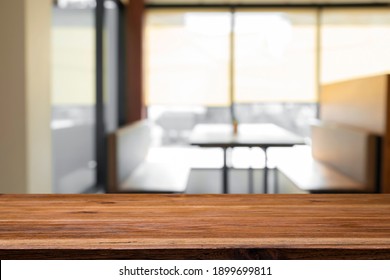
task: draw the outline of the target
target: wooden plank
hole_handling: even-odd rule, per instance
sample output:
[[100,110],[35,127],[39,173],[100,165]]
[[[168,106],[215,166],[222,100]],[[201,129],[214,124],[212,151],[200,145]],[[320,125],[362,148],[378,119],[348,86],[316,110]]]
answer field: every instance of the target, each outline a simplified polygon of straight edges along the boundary
[[38,260],[47,259],[53,259],[64,260],[62,259],[93,260],[101,259],[103,260],[112,259],[125,260],[123,259],[146,260],[184,260],[193,259],[216,260],[229,260],[234,259],[251,260],[270,259],[283,260],[290,259],[295,260],[300,259],[305,260],[347,260],[356,259],[367,260],[371,259],[376,260],[382,259],[389,260],[389,251],[385,249],[366,249],[362,250],[338,249],[323,249],[319,250],[305,249],[267,248],[262,249],[256,248],[235,248],[233,249],[173,249],[169,250],[163,249],[139,250],[68,250],[64,249],[44,250],[4,250],[0,251],[0,255],[3,259],[34,259]]
[[[244,258],[246,256],[268,258],[275,256],[286,258],[303,254],[320,257],[327,252],[329,256],[342,255],[344,251],[352,258],[355,252],[357,258],[375,256],[390,257],[390,195],[379,194],[361,195],[143,195],[105,195],[0,195],[0,255],[1,259],[14,258],[54,257],[63,252],[65,258],[94,258],[93,252],[98,253],[97,258],[114,258],[121,257],[136,258],[140,256],[147,258],[159,257],[163,254],[173,258],[219,256]],[[180,253],[176,257],[173,253]]]

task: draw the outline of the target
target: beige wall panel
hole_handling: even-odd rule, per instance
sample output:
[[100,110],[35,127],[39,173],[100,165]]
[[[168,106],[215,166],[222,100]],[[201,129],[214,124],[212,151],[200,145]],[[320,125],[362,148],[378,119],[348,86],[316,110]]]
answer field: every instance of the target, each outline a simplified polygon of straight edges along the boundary
[[27,104],[28,142],[28,190],[29,193],[51,193],[51,131],[50,127],[51,115],[50,72],[51,42],[50,38],[51,28],[51,18],[52,0],[25,0],[26,32],[26,63],[27,92],[26,90]]
[[27,166],[26,163],[27,156],[26,151],[26,125],[25,120],[26,116],[25,105],[25,77],[24,68],[25,64],[24,47],[24,2],[20,1],[0,1],[0,62],[0,126],[0,193],[23,193],[26,187],[27,179],[25,175]]
[[386,123],[387,79],[386,75],[377,76],[341,82],[322,86],[320,100],[320,117],[322,121],[330,121],[348,125],[368,130],[382,135],[385,133]]
[[52,2],[48,0],[14,0],[12,1],[0,1],[0,35],[1,39],[0,50],[0,125],[1,129],[0,144],[0,193],[51,193],[51,173],[50,92],[50,77],[49,72],[51,12]]

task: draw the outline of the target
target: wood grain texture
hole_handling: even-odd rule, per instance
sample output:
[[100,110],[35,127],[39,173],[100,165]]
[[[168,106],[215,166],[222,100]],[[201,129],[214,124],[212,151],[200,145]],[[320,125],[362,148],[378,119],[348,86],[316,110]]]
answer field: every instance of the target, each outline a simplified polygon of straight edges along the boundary
[[351,258],[390,258],[390,195],[379,194],[365,195],[143,195],[0,195],[0,255],[1,259],[14,258],[155,258],[303,258],[340,258],[345,254]]

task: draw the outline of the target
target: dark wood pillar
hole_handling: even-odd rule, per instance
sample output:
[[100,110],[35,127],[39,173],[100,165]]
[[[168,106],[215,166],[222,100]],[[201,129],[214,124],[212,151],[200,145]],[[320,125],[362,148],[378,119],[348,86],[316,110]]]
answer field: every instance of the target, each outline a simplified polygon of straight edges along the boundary
[[383,149],[382,154],[382,168],[381,173],[382,171],[381,193],[390,193],[390,75],[387,75],[386,96],[385,122],[385,130],[382,141],[383,141],[382,148]]
[[127,79],[126,101],[127,117],[127,122],[130,123],[142,119],[144,116],[143,92],[142,77],[142,50],[144,2],[143,0],[130,0],[126,6],[126,41]]

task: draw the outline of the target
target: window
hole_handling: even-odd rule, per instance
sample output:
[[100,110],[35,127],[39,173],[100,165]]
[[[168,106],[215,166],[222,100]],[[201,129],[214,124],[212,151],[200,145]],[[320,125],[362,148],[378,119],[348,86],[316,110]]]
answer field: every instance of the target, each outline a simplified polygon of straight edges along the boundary
[[178,105],[225,106],[229,105],[229,62],[230,13],[217,11],[204,12],[190,11],[147,12],[145,32],[145,99],[146,105]]
[[[240,8],[233,11],[183,10],[167,11],[151,10],[147,11],[146,30],[145,74],[146,104],[153,118],[163,124],[163,130],[167,132],[164,121],[169,114],[169,135],[179,135],[171,132],[175,124],[172,119],[181,119],[176,126],[188,134],[192,127],[198,122],[229,122],[231,118],[229,108],[232,100],[236,117],[241,122],[271,122],[304,136],[310,136],[310,120],[317,115],[318,90],[321,84],[390,72],[390,11],[386,8],[324,8],[320,10],[314,8],[300,9],[254,9]],[[195,112],[186,118],[176,117],[183,115],[182,111]],[[185,129],[182,124],[185,119],[191,120]],[[230,31],[234,42],[231,47]]]
[[[98,137],[95,133],[97,128],[96,109],[96,65],[95,10],[96,2],[92,0],[61,0],[53,7],[52,38],[52,128],[53,158],[53,192],[58,193],[78,193],[87,191],[97,184],[97,168],[96,141]],[[119,55],[119,41],[121,36],[119,29],[120,7],[116,1],[104,0],[104,59],[103,63],[104,73],[104,105],[105,133],[115,130],[118,125],[118,98],[120,87]]]
[[388,73],[390,69],[390,9],[329,9],[323,11],[322,17],[321,62],[321,83],[329,83],[337,81],[356,78],[384,73]]
[[304,136],[309,136],[309,121],[316,116],[317,85],[318,75],[316,69],[317,14],[315,9],[299,10],[254,10],[238,9],[233,13],[229,10],[204,10],[147,10],[145,24],[144,67],[145,104],[148,108],[148,116],[162,129],[162,145],[186,144],[191,129],[198,123],[227,123],[231,121],[230,106],[233,100],[235,114],[239,122],[271,122]]
[[255,11],[238,10],[235,15],[235,62],[234,66],[235,80],[235,90],[234,99],[235,103],[287,102],[312,103],[317,101],[316,68],[316,12],[312,10],[306,11]]
[[77,193],[82,192],[95,184],[96,171],[94,134],[95,120],[94,110],[95,106],[95,44],[94,9],[87,7],[80,8],[53,6],[52,38],[52,133],[53,155],[53,193]]

